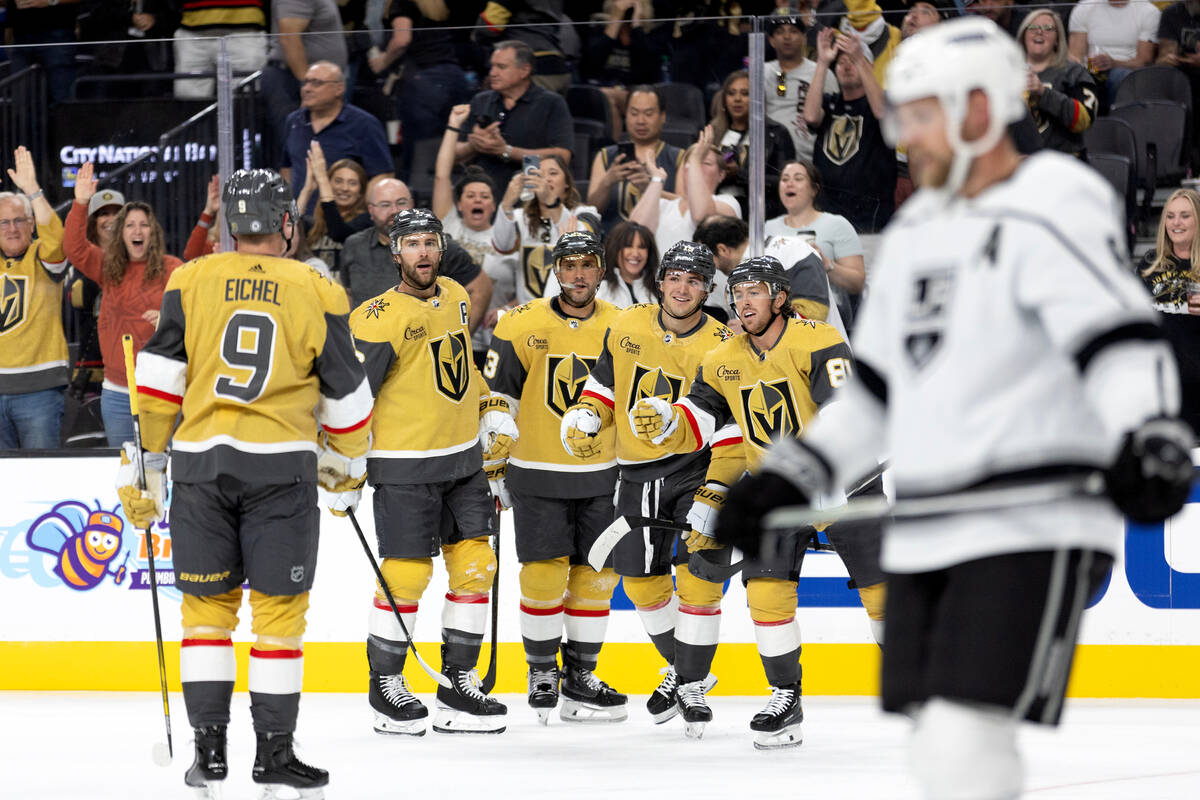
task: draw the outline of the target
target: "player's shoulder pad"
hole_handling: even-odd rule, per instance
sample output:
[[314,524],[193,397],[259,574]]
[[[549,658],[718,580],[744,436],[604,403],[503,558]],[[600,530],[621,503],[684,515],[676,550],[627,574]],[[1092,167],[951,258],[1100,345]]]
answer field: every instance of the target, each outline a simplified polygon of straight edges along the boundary
[[351,312],[349,321],[352,332],[356,337],[371,340],[388,338],[385,330],[394,323],[399,313],[399,308],[392,296],[394,292],[390,289],[362,303]]
[[598,319],[608,318],[610,322],[619,316],[623,310],[609,301],[604,300],[600,298],[596,298],[593,316]]
[[789,320],[789,330],[793,331],[793,335],[800,335],[804,337],[806,344],[810,349],[815,350],[846,342],[837,328],[828,322],[799,317],[794,317]]
[[539,324],[541,315],[537,313],[539,309],[548,308],[549,299],[543,298],[536,298],[524,304],[507,311],[500,317],[494,329],[493,335],[506,339],[512,340],[521,331]]
[[437,278],[438,284],[448,300],[455,302],[465,299],[469,301],[469,295],[464,286],[457,281],[446,276],[442,275]]
[[706,319],[706,323],[703,334],[712,336],[720,342],[724,342],[733,338],[734,334],[727,326],[714,318],[705,314]]

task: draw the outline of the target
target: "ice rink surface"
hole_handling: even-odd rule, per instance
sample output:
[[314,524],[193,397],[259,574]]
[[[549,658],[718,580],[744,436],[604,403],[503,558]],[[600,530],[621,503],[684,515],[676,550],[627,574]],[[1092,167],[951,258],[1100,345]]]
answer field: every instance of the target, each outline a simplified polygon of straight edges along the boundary
[[[753,749],[747,723],[766,698],[712,696],[714,718],[701,741],[685,740],[679,719],[655,727],[644,710],[644,697],[632,697],[630,720],[614,725],[566,725],[554,717],[549,727],[541,727],[522,696],[501,696],[510,709],[507,733],[494,736],[383,737],[372,732],[365,695],[311,693],[303,697],[298,738],[301,757],[332,772],[326,797],[365,800],[388,798],[556,798],[560,799],[652,797],[669,798],[799,797],[815,800],[859,798],[916,799],[905,765],[906,720],[880,713],[873,698],[805,698],[804,745],[788,750],[761,753]],[[7,773],[0,796],[25,800],[92,800],[191,797],[181,778],[191,759],[190,730],[180,695],[171,695],[176,755],[171,767],[155,767],[150,756],[155,742],[164,740],[161,702],[157,694],[0,692],[0,761]],[[1200,701],[1069,700],[1064,725],[1056,731],[1024,726],[1020,741],[1028,763],[1027,796],[1039,800],[1193,800],[1200,797]],[[249,800],[258,796],[250,778],[254,747],[245,692],[234,695],[229,757],[231,773],[224,790],[226,800]]]

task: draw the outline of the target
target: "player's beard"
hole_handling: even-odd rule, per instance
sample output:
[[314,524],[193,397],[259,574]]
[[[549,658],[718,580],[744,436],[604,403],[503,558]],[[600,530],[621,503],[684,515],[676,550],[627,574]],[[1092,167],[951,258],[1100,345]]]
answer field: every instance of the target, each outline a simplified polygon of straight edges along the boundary
[[571,294],[567,291],[567,287],[561,287],[560,295],[561,301],[574,308],[585,308],[593,302],[598,288],[598,285],[590,288],[585,299],[581,301],[577,301],[572,298]]
[[425,282],[417,271],[417,265],[410,266],[402,262],[400,266],[401,276],[401,281],[419,291],[427,290],[435,284],[438,276],[438,263],[429,264],[432,268],[430,278]]
[[919,171],[912,171],[912,180],[917,187],[936,190],[944,186],[949,178],[954,156],[947,159],[943,159],[930,155],[921,160],[921,165]]

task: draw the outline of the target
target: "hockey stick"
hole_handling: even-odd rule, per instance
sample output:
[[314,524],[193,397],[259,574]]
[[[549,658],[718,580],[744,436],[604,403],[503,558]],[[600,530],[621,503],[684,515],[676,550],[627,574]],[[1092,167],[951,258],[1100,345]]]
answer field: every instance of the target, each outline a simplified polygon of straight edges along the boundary
[[499,514],[497,512],[496,531],[493,537],[493,548],[495,555],[496,565],[491,592],[491,627],[490,642],[491,646],[488,669],[481,682],[481,690],[486,694],[490,694],[496,682],[497,674],[498,651],[497,646],[497,635],[499,611],[500,552],[501,548]]
[[[166,754],[162,753],[162,743],[158,742],[153,746],[152,755],[153,761],[160,766],[169,765],[173,758],[173,746],[163,640],[157,590],[157,583],[153,544],[149,525],[144,530],[147,551],[158,664],[166,733]],[[135,444],[137,453],[138,489],[144,493],[146,486],[136,379],[132,335],[124,334],[122,340]]]
[[[713,564],[705,559],[689,559],[688,566],[689,572],[696,577],[715,583],[723,583],[741,571],[746,565],[746,559],[740,559],[736,562],[728,565]],[[813,550],[821,552],[837,552],[833,545],[820,542],[817,538],[817,532],[814,528],[809,530],[805,550]]]
[[379,585],[383,591],[406,639],[407,646],[414,656],[421,668],[442,687],[452,688],[449,678],[437,671],[433,670],[421,656],[417,649],[410,633],[399,611],[398,606],[383,576],[378,563],[355,516],[353,509],[346,509],[346,515],[350,520],[375,574]]

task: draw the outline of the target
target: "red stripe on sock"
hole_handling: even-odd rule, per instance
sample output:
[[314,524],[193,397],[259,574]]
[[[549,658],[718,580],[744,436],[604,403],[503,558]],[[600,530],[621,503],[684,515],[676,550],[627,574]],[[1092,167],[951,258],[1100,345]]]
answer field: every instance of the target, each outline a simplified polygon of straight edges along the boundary
[[452,592],[448,592],[445,596],[445,599],[452,602],[467,604],[487,604],[489,600],[488,594],[457,595]]
[[210,639],[186,638],[181,641],[181,647],[206,646],[219,646],[232,647],[232,641],[229,639]]
[[303,655],[303,651],[299,649],[285,650],[262,650],[252,647],[250,650],[250,656],[257,658],[279,659],[292,658],[301,658]]
[[564,608],[561,604],[555,607],[547,608],[529,607],[522,603],[520,606],[520,612],[536,616],[549,616],[563,612]]
[[794,615],[793,617],[783,621],[767,622],[754,621],[755,626],[761,626],[765,627],[785,625],[790,623],[794,621]]
[[604,617],[609,616],[609,609],[584,609],[566,608],[565,613],[570,616],[585,617]]
[[652,612],[668,606],[671,600],[669,597],[668,599],[652,606],[641,607],[637,607],[637,610],[641,612]]
[[700,616],[707,616],[720,615],[721,611],[720,607],[704,607],[685,605],[681,604],[679,607],[679,612]]
[[[390,611],[392,607],[386,600],[381,600],[378,598],[374,598],[374,604],[375,608],[386,611]],[[401,613],[416,613],[418,610],[418,605],[401,605],[397,604],[397,610]]]

